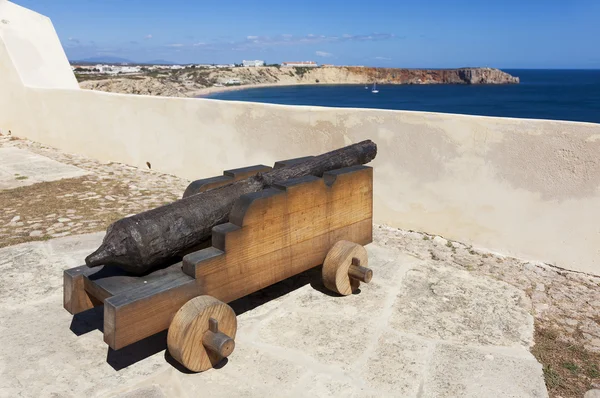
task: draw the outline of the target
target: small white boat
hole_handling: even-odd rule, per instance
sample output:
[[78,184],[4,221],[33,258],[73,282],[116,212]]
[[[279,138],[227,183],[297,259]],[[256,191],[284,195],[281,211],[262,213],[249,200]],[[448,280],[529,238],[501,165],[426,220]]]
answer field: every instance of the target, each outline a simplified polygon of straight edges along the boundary
[[375,82],[372,89],[372,93],[379,93],[379,92],[376,87],[376,83]]
[[368,89],[368,86],[365,86],[365,89]]

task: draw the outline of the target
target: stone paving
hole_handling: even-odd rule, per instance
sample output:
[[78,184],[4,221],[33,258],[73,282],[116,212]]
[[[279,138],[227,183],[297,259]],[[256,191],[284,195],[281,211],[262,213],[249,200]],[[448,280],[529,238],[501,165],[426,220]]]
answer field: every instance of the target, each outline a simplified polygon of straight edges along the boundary
[[[236,350],[223,368],[196,375],[185,372],[166,354],[164,333],[115,353],[101,341],[102,309],[96,309],[72,318],[62,307],[62,270],[76,266],[99,245],[105,229],[112,221],[178,199],[190,181],[114,163],[103,163],[57,151],[33,142],[0,135],[0,209],[0,308],[0,396],[196,396],[201,393],[219,396],[287,396],[496,396],[527,397],[548,396],[542,378],[545,374],[551,397],[575,397],[585,387],[600,387],[600,277],[567,271],[545,264],[522,261],[430,235],[381,226],[374,227],[374,243],[368,246],[375,279],[352,297],[331,297],[321,284],[317,269],[233,303],[240,323]],[[555,365],[573,370],[572,363],[547,357],[539,330],[551,330],[565,346],[560,355],[574,347],[585,347],[584,355],[579,355],[579,374],[556,376]],[[45,166],[28,168],[28,161]],[[566,388],[579,382],[578,390]]]
[[82,169],[55,161],[47,157],[39,155],[30,151],[14,147],[0,147],[0,189],[10,189],[22,186],[30,185],[41,182],[58,180],[58,179],[79,177],[90,173]]
[[[525,293],[530,301],[529,311],[535,318],[535,346],[531,349],[537,359],[544,364],[544,372],[550,395],[557,398],[580,397],[589,388],[600,388],[600,277],[562,269],[548,264],[525,261],[465,245],[459,242],[449,241],[441,237],[383,226],[379,226],[374,232],[374,239],[381,245],[453,268],[459,271],[467,271],[471,274],[505,282]],[[437,324],[436,333],[445,333],[447,325]],[[437,309],[433,303],[423,302],[424,308]],[[485,298],[481,298],[479,305],[485,305]]]
[[91,310],[73,319],[62,307],[62,270],[76,265],[101,242],[103,233],[96,233],[17,245],[0,249],[0,310],[2,315],[0,326],[0,396],[55,396],[188,397],[203,396],[226,397],[262,397],[266,396],[319,397],[340,396],[359,397],[547,397],[542,368],[529,351],[533,341],[533,318],[529,312],[531,302],[524,292],[504,282],[469,272],[444,263],[383,247],[378,241],[367,246],[374,277],[371,284],[361,286],[360,293],[347,297],[337,297],[325,292],[318,268],[231,304],[239,315],[235,350],[223,367],[198,374],[185,373],[166,353],[164,333],[118,352],[109,350],[103,341],[101,331],[101,309]]
[[[0,206],[3,210],[0,214],[0,247],[28,241],[43,240],[75,234],[79,234],[105,230],[109,224],[125,216],[160,206],[180,198],[189,182],[173,176],[116,163],[103,163],[77,155],[67,154],[31,141],[15,139],[14,137],[0,136]],[[36,185],[31,182],[43,182]]]
[[381,226],[374,231],[375,239],[382,245],[412,254],[424,260],[431,259],[442,264],[446,264],[456,269],[469,271],[470,274],[489,277],[506,282],[525,292],[531,301],[530,311],[540,323],[547,327],[560,331],[567,342],[578,343],[573,336],[579,336],[586,349],[600,353],[600,277],[566,270],[545,264],[525,261],[476,249],[458,242],[449,241],[441,237]]

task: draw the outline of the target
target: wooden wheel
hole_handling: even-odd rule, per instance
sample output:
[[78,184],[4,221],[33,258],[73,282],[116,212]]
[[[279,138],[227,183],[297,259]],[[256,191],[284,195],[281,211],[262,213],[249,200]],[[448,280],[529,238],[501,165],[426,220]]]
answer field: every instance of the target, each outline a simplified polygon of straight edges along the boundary
[[193,298],[183,305],[175,315],[168,330],[167,343],[170,354],[179,362],[191,371],[199,372],[210,369],[224,358],[231,354],[235,346],[234,340],[237,329],[237,318],[231,307],[211,296],[204,295]]
[[366,249],[362,246],[348,241],[338,241],[329,251],[324,261],[322,275],[325,286],[330,290],[343,295],[349,295],[358,288],[361,282],[369,283],[372,277],[372,270],[366,267],[368,264],[368,257]]

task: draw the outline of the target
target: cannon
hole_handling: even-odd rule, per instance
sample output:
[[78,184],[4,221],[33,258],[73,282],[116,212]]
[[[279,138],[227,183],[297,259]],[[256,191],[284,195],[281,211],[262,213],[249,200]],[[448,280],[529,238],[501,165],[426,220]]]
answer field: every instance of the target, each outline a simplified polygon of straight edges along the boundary
[[[319,176],[307,175],[270,184],[266,189],[244,194],[235,200],[227,221],[213,227],[207,247],[192,249],[181,260],[139,275],[115,266],[80,266],[64,271],[64,308],[74,315],[100,305],[104,306],[104,340],[112,349],[117,350],[167,329],[167,345],[171,356],[191,371],[198,372],[210,369],[234,351],[237,328],[236,314],[228,303],[315,267],[322,266],[322,276],[325,287],[340,295],[348,295],[357,290],[361,282],[369,283],[373,275],[364,246],[372,241],[373,185],[373,170],[370,166],[357,165],[328,171]],[[188,187],[184,196],[190,197],[260,173],[267,173],[305,162],[307,158],[278,161],[273,168],[261,165],[225,171],[222,176],[195,181]]]

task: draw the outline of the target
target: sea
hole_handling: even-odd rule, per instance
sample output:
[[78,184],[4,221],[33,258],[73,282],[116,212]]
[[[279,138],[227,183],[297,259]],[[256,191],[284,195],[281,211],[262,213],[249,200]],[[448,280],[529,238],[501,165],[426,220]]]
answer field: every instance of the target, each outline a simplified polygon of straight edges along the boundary
[[307,85],[253,88],[217,93],[207,96],[212,99],[258,102],[291,105],[309,105],[331,107],[369,108],[436,112],[505,117],[562,120],[600,123],[600,70],[531,70],[503,69],[504,71],[520,78],[520,84],[508,85],[377,85],[378,94],[371,93],[371,85]]

